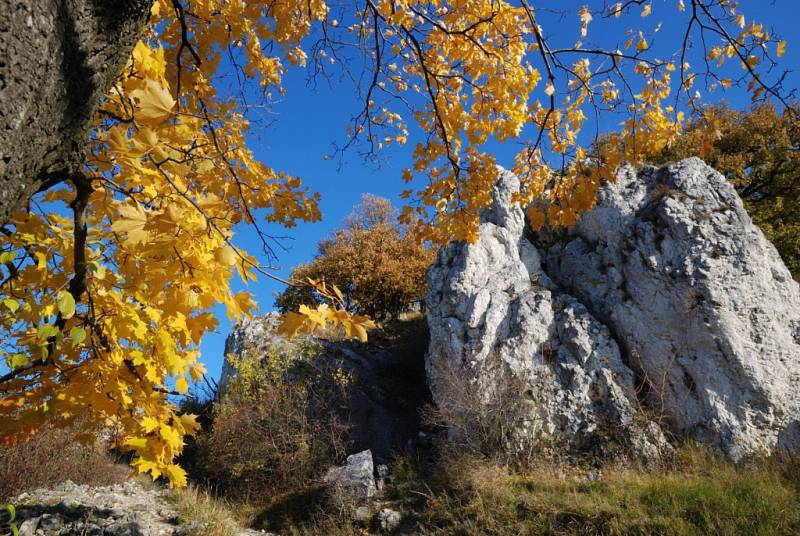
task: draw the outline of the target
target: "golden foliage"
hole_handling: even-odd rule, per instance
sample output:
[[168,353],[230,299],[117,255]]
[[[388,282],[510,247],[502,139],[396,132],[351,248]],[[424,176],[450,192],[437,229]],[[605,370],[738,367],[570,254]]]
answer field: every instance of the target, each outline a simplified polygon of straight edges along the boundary
[[407,226],[398,225],[396,211],[388,200],[366,194],[343,228],[319,243],[319,251],[311,263],[298,266],[293,270],[291,279],[300,283],[286,289],[276,300],[276,305],[284,313],[301,309],[308,304],[332,303],[330,297],[304,282],[308,279],[325,281],[342,290],[341,300],[345,309],[358,312],[372,318],[384,318],[396,315],[414,303],[423,301],[425,293],[425,273],[435,258],[436,248],[423,245]]

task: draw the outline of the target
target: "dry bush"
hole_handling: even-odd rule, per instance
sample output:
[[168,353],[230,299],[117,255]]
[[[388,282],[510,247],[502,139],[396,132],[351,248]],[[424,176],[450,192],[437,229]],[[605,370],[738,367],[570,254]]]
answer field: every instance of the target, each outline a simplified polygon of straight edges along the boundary
[[216,405],[210,430],[202,434],[197,441],[194,479],[201,480],[225,496],[237,500],[265,502],[275,495],[301,489],[313,482],[332,461],[341,459],[346,452],[346,428],[339,415],[340,403],[346,395],[347,379],[341,372],[318,363],[308,355],[294,360],[275,354],[264,356],[247,356],[237,364],[238,375],[230,384],[221,401]]
[[45,427],[27,441],[17,443],[11,446],[0,446],[0,501],[33,489],[53,486],[70,479],[77,484],[108,485],[123,482],[130,474],[130,468],[115,458],[101,441],[91,445],[83,445],[75,441],[75,435],[79,432],[76,426],[64,428]]
[[438,399],[437,404],[427,406],[423,411],[423,422],[429,426],[442,427],[448,430],[448,447],[469,456],[479,455],[509,462],[527,462],[532,460],[539,444],[523,432],[530,429],[531,401],[521,380],[505,375],[496,384],[490,400],[482,400],[475,386],[466,375],[447,367],[441,367],[436,374]]

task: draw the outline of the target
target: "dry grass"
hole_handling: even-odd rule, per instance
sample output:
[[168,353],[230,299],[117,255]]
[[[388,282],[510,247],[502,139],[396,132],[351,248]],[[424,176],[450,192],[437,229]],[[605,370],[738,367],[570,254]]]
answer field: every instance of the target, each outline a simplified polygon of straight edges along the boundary
[[237,520],[233,513],[234,508],[232,504],[217,497],[205,490],[200,489],[194,486],[190,486],[182,489],[174,490],[168,497],[175,507],[182,525],[192,527],[189,532],[193,536],[236,536],[240,532]]
[[418,512],[421,534],[583,534],[592,535],[641,534],[689,535],[700,534],[731,535],[787,535],[800,533],[800,489],[797,476],[800,466],[799,460],[758,460],[737,467],[719,458],[703,448],[685,447],[677,464],[670,469],[654,472],[628,468],[608,467],[598,472],[544,465],[521,472],[510,471],[508,467],[471,458],[455,461],[439,472],[433,484],[425,492],[428,498],[424,507]]
[[101,442],[91,445],[81,445],[73,440],[77,430],[73,428],[58,429],[47,427],[27,441],[21,442],[9,447],[0,446],[0,501],[30,490],[43,487],[51,487],[67,480],[80,484],[99,485],[109,485],[122,482],[130,475],[131,471],[127,465],[118,461]]

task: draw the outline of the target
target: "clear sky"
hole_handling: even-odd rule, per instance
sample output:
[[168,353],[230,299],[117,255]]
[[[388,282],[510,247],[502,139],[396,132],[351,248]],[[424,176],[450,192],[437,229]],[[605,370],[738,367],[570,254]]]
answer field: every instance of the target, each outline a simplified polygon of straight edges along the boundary
[[[343,158],[326,159],[334,144],[343,142],[347,120],[359,110],[360,103],[352,86],[346,82],[329,84],[320,79],[315,86],[308,83],[309,73],[304,70],[289,70],[285,79],[286,97],[260,116],[263,120],[254,125],[250,142],[258,158],[271,167],[302,178],[311,189],[321,194],[322,222],[301,225],[288,230],[278,226],[264,226],[271,233],[291,237],[283,243],[289,251],[278,251],[280,268],[276,274],[286,277],[296,264],[310,260],[316,251],[316,243],[338,226],[363,194],[367,192],[391,198],[398,206],[402,204],[398,196],[407,187],[400,179],[401,170],[411,162],[411,149],[415,142],[414,131],[405,148],[393,148],[385,152],[379,166],[362,160],[357,147],[344,154]],[[654,43],[661,58],[667,57],[678,48],[684,27],[676,9],[677,0],[653,0],[653,9],[649,19],[640,19],[636,11],[629,18],[610,22],[597,20],[590,25],[588,41],[613,49],[621,46],[627,38],[624,33],[629,27],[650,28],[663,23]],[[789,42],[788,51],[782,59],[782,68],[800,70],[800,41],[796,29],[800,19],[800,0],[741,0],[740,9],[745,15],[767,25]],[[530,1],[535,6],[552,6],[567,12],[541,20],[545,33],[556,39],[562,36],[569,45],[578,39],[579,25],[577,11],[584,2],[594,7],[596,1]],[[207,335],[201,344],[202,359],[212,377],[218,378],[222,366],[224,341],[231,328],[222,309],[217,310],[221,325],[217,333]],[[281,284],[261,276],[247,287],[255,296],[262,314],[273,309],[274,293],[283,289]],[[736,107],[748,107],[749,99],[740,91],[734,90],[726,93],[704,94],[704,102],[713,102],[723,98]],[[238,230],[235,242],[255,253],[260,250],[254,233],[243,227]],[[499,164],[510,167],[515,148],[513,144],[492,147]],[[786,81],[786,88],[800,88],[800,73],[793,72]],[[602,131],[614,129],[621,117],[609,117],[599,126]]]

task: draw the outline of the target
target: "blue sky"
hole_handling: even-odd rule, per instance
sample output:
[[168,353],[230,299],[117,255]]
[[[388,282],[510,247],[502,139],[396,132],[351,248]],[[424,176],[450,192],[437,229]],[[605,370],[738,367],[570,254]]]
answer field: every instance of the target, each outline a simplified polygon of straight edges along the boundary
[[[355,147],[341,158],[326,159],[336,143],[344,142],[345,126],[361,105],[352,86],[345,82],[328,84],[321,80],[313,87],[308,84],[309,73],[301,69],[289,70],[285,79],[286,96],[263,116],[270,124],[256,122],[249,141],[258,158],[271,167],[303,178],[306,185],[321,195],[322,221],[286,230],[278,226],[264,227],[276,235],[288,235],[291,239],[284,241],[289,251],[279,251],[277,275],[286,277],[296,264],[310,260],[316,251],[316,243],[341,224],[343,219],[359,201],[361,195],[367,192],[391,198],[398,206],[402,204],[398,196],[407,187],[400,179],[401,170],[411,162],[411,149],[415,141],[413,129],[407,146],[384,151],[380,165],[362,160]],[[667,57],[678,48],[684,24],[675,7],[677,0],[654,0],[652,14],[648,19],[641,19],[636,11],[626,18],[610,21],[596,20],[590,25],[587,45],[592,42],[614,50],[628,38],[623,34],[628,27],[652,28],[660,22],[664,26],[655,36],[654,46],[661,57]],[[800,18],[800,3],[796,0],[740,1],[740,11],[773,29],[790,43],[786,54],[782,59],[782,68],[793,70],[800,68],[800,39],[795,40],[795,27]],[[578,39],[579,25],[577,12],[582,3],[598,3],[568,1],[530,2],[536,6],[555,6],[567,15],[544,15],[542,22],[545,33],[557,42],[571,44]],[[211,377],[218,378],[222,366],[224,341],[231,328],[223,311],[218,309],[221,327],[217,332],[207,335],[201,345],[202,357]],[[255,295],[262,313],[272,310],[273,294],[283,287],[278,283],[262,276],[246,288]],[[704,102],[713,102],[723,98],[735,107],[746,107],[750,101],[739,89],[724,93],[704,94]],[[254,253],[259,249],[254,232],[242,226],[234,240]],[[502,146],[491,146],[499,164],[509,166],[516,147],[511,143]],[[612,130],[622,117],[607,117],[600,126],[601,131]],[[792,73],[786,82],[787,89],[800,86],[798,73]]]

